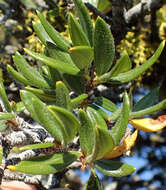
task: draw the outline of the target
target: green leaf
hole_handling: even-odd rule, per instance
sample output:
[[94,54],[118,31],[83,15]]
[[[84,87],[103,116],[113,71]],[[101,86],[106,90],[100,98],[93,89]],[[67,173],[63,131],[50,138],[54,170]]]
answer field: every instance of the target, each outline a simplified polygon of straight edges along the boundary
[[47,89],[38,89],[30,87],[25,87],[25,91],[26,90],[33,93],[35,95],[43,101],[48,102],[55,102],[56,100],[55,92],[53,90],[52,92],[54,92],[54,96],[53,93]]
[[15,117],[14,114],[10,113],[6,113],[0,112],[0,120],[7,120],[11,119]]
[[33,28],[39,39],[46,47],[46,42],[48,41],[54,43],[51,38],[50,38],[48,34],[45,30],[41,23],[33,22],[32,21],[33,27]]
[[131,68],[131,61],[128,55],[129,54],[123,54],[120,58],[116,63],[112,69],[111,68],[110,75],[112,77],[117,76],[118,74],[126,72],[130,70]]
[[131,112],[129,117],[132,118],[138,117],[149,114],[153,114],[152,113],[160,111],[166,108],[166,99],[164,100],[159,103],[145,109],[139,111],[133,112]]
[[129,116],[130,106],[129,99],[127,93],[125,93],[124,96],[123,100],[123,104],[122,111],[116,123],[112,129],[111,129],[110,133],[114,141],[115,146],[117,146],[124,135],[124,133],[125,133],[128,122]]
[[50,106],[48,107],[49,111],[53,111],[58,118],[60,118],[60,119],[63,124],[65,131],[67,135],[67,139],[64,139],[68,142],[70,142],[75,136],[79,127],[80,127],[79,121],[78,120],[72,113],[65,109],[57,106]]
[[130,175],[134,172],[136,168],[128,164],[123,163],[118,161],[106,160],[100,160],[95,163],[95,167],[101,172],[108,176],[117,177],[121,177],[125,176]]
[[85,190],[103,190],[103,188],[99,179],[97,175],[94,171],[91,170],[91,174],[89,179],[85,187]]
[[24,103],[21,101],[19,102],[18,102],[12,105],[12,110],[15,112],[19,112],[17,113],[22,112],[26,109],[25,108]]
[[8,168],[12,170],[29,174],[34,174],[34,175],[38,174],[43,175],[47,175],[52,173],[56,173],[63,170],[64,169],[78,159],[81,155],[81,152],[71,151],[70,152],[58,153],[51,155],[47,156],[39,157],[24,161],[22,161],[16,166],[8,166]]
[[165,41],[162,41],[158,48],[152,57],[145,62],[145,63],[140,66],[133,69],[129,71],[124,73],[120,73],[120,74],[114,77],[109,78],[109,73],[106,73],[106,74],[102,76],[97,79],[98,81],[98,83],[109,81],[112,83],[123,83],[128,82],[139,77],[142,74],[156,62],[164,48],[165,44]]
[[93,24],[89,13],[88,10],[82,1],[83,0],[73,0],[74,3],[79,17],[80,23],[82,27],[83,30],[88,38],[91,45],[92,47],[93,45]]
[[142,98],[135,104],[133,108],[133,112],[139,111],[145,109],[154,105],[159,92],[159,87],[158,87],[154,89]]
[[71,100],[69,95],[69,91],[65,84],[61,81],[57,81],[59,82],[56,82],[56,105],[66,109],[70,111],[71,111]]
[[0,99],[2,99],[2,103],[3,103],[5,108],[7,112],[11,112],[12,111],[11,108],[7,95],[5,91],[5,88],[3,83],[0,78]]
[[70,44],[68,40],[67,40],[58,32],[51,26],[42,14],[38,11],[37,12],[38,18],[39,18],[41,23],[43,26],[45,30],[48,34],[49,36],[55,43],[59,48],[65,51],[68,51],[68,48],[70,48]]
[[56,115],[50,112],[50,111],[44,103],[40,100],[33,94],[29,92],[25,91],[21,91],[21,98],[22,100],[25,104],[25,106],[31,114],[33,118],[47,130],[57,141],[62,143],[63,145],[66,144],[67,139],[67,135],[62,122]]
[[21,90],[20,92],[20,96],[22,101],[24,104],[26,108],[30,113],[33,119],[39,123],[40,123],[40,122],[37,115],[35,111],[35,109],[32,103],[32,97],[33,99],[36,98],[38,99],[34,94],[27,91]]
[[109,117],[109,114],[105,111],[104,111],[102,107],[100,107],[95,104],[90,104],[89,106],[95,109],[103,118],[103,119],[107,121]]
[[94,126],[98,126],[100,128],[104,130],[107,130],[107,128],[108,130],[107,125],[105,121],[101,115],[93,108],[89,106],[88,106],[86,110],[86,112],[88,115],[90,119]]
[[16,66],[19,71],[31,84],[32,85],[33,85],[40,88],[50,88],[50,85],[48,83],[41,74],[37,71],[31,66],[29,65],[22,55],[18,52],[17,52],[13,58],[14,61]]
[[27,80],[24,76],[15,70],[12,66],[8,65],[7,64],[7,69],[10,74],[13,78],[19,82],[24,84],[25,85],[31,85],[31,82]]
[[76,46],[74,47],[69,49],[69,53],[72,59],[76,66],[80,69],[88,68],[88,67],[91,63],[92,62],[94,57],[93,53],[93,49],[91,47],[85,46]]
[[25,49],[25,52],[29,55],[42,62],[47,65],[56,69],[59,71],[64,72],[62,73],[67,73],[73,75],[77,75],[80,71],[75,65],[75,67],[66,63],[63,62],[59,60],[48,57],[42,54],[39,54],[27,49]]
[[115,104],[110,100],[104,97],[97,97],[97,98],[95,102],[96,104],[111,112],[113,112],[117,110],[119,108],[115,105],[117,104]]
[[75,66],[68,52],[65,52],[60,49],[54,44],[50,42],[47,41],[46,44],[46,46],[48,53],[49,56],[65,63],[67,63],[71,65]]
[[82,94],[80,95],[75,98],[71,99],[71,105],[73,109],[77,108],[88,96],[88,94]]
[[122,109],[122,107],[119,108],[110,115],[108,117],[108,121],[114,121],[118,119],[121,113]]
[[68,74],[63,74],[64,79],[67,83],[69,87],[70,88],[78,95],[83,94],[81,93],[85,93],[85,78],[83,76],[79,76],[77,75],[73,76]]
[[95,135],[96,133],[95,138],[96,136],[95,141],[95,145],[93,151],[93,153],[89,156],[86,158],[87,162],[91,162],[97,160],[98,160],[104,157],[104,155],[105,155],[112,151],[115,145],[114,144],[113,138],[112,137],[108,131],[102,129],[97,126],[95,128]]
[[80,109],[79,112],[79,118],[81,125],[79,129],[80,142],[81,148],[84,153],[89,155],[90,154],[92,153],[95,145],[95,129],[90,119],[87,114],[84,110]]
[[98,0],[98,2],[97,9],[103,12],[108,10],[111,6],[111,2],[108,0]]
[[56,144],[54,143],[47,142],[45,143],[35,144],[27,145],[20,147],[19,146],[19,151],[22,151],[34,149],[49,148],[49,147],[56,146]]
[[114,40],[110,29],[103,19],[99,17],[98,17],[96,21],[94,36],[94,64],[96,71],[97,76],[100,76],[105,73],[109,70],[112,64],[114,59],[115,51]]
[[74,46],[79,46],[83,45],[85,46],[89,46],[89,42],[86,35],[85,34],[80,25],[73,15],[69,13],[68,20],[68,27],[71,40]]

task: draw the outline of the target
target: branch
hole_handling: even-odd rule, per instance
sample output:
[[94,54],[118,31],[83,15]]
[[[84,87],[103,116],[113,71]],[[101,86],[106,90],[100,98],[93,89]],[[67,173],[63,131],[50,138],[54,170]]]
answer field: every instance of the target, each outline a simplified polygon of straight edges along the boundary
[[90,11],[94,13],[93,14],[96,16],[99,16],[104,19],[107,23],[111,25],[112,23],[112,19],[108,16],[107,16],[103,13],[100,11],[94,6],[88,2],[85,2],[85,4]]
[[125,20],[127,24],[132,25],[137,22],[138,18],[141,16],[143,16],[150,13],[153,9],[153,11],[158,9],[162,7],[165,3],[166,5],[166,0],[142,0],[142,1],[132,8],[128,10],[125,14]]

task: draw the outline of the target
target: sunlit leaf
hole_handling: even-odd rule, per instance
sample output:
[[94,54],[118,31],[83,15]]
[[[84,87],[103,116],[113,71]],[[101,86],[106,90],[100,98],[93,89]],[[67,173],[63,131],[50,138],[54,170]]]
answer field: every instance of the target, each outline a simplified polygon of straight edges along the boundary
[[123,163],[118,161],[106,160],[100,160],[95,163],[95,167],[101,172],[108,176],[116,177],[120,177],[130,175],[134,172],[136,168],[128,164]]
[[7,166],[7,168],[13,171],[17,171],[29,174],[36,174],[45,175],[58,172],[61,171],[71,164],[73,162],[77,160],[81,155],[81,152],[71,151],[70,152],[58,153],[48,156],[39,157],[24,161],[21,161],[18,165],[14,166],[11,165]]
[[105,73],[109,70],[112,64],[114,59],[115,51],[114,40],[110,29],[106,23],[102,18],[98,17],[96,21],[94,36],[94,64],[97,76],[100,76]]

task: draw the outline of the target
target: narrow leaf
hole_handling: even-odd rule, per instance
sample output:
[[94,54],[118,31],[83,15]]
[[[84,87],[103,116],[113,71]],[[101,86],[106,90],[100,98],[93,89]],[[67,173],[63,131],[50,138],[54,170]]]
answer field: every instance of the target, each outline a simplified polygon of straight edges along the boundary
[[145,109],[138,111],[134,112],[130,112],[130,116],[128,117],[133,118],[138,117],[149,114],[153,114],[152,113],[160,111],[166,108],[166,99],[164,100],[159,103]]
[[89,156],[86,158],[87,162],[91,162],[97,160],[98,160],[104,157],[104,155],[105,155],[112,151],[114,147],[114,142],[112,137],[108,131],[104,130],[103,129],[98,127],[97,125],[95,128],[95,145],[93,151],[93,153]]
[[13,58],[14,62],[15,62],[16,66],[20,73],[22,73],[22,74],[31,84],[32,85],[33,85],[40,88],[50,88],[50,85],[48,83],[40,73],[27,63],[27,62],[22,55],[18,52],[17,52]]
[[49,36],[55,43],[59,48],[65,51],[68,51],[69,46],[70,48],[70,43],[58,32],[51,26],[43,15],[38,11],[37,12],[38,18],[39,18],[41,23],[43,26],[45,30],[48,34]]
[[63,170],[64,169],[79,158],[81,156],[81,152],[71,151],[69,152],[61,153],[57,153],[53,155],[47,156],[39,157],[24,161],[22,161],[16,166],[8,166],[8,169],[15,171],[17,171],[29,174],[34,174],[34,175],[38,174],[43,175],[47,175],[52,173],[56,173]]
[[98,17],[96,21],[94,37],[94,64],[96,71],[97,76],[100,76],[105,73],[109,70],[112,64],[114,59],[115,49],[113,36],[112,36],[110,28],[108,26],[102,18]]
[[1,106],[4,106],[7,112],[11,112],[12,111],[11,108],[7,95],[5,91],[5,88],[3,83],[0,79],[0,98],[2,101],[3,105]]
[[46,148],[54,146],[56,147],[56,144],[54,143],[42,143],[38,144],[34,144],[28,145],[21,147],[19,147],[19,151],[23,151],[27,150],[36,149]]
[[125,176],[130,175],[134,172],[136,168],[128,164],[123,163],[118,161],[106,160],[100,160],[95,163],[95,167],[101,172],[108,176],[117,177],[121,177]]
[[95,133],[95,129],[91,121],[86,112],[80,109],[79,112],[79,118],[81,125],[79,129],[80,143],[82,151],[86,154],[91,154],[93,151],[95,144],[95,138],[96,134]]
[[48,107],[49,111],[52,110],[62,122],[67,135],[68,135],[66,141],[69,142],[74,138],[80,125],[78,120],[72,113],[65,109],[57,106],[50,106]]
[[10,113],[6,113],[0,112],[0,120],[7,120],[11,119],[15,117],[14,114]]
[[120,58],[116,63],[112,69],[111,68],[110,75],[112,77],[117,76],[118,74],[126,72],[130,70],[131,66],[131,61],[128,55],[129,54],[123,54]]
[[57,81],[59,82],[56,82],[56,105],[62,107],[62,108],[66,108],[67,110],[71,111],[71,100],[69,95],[69,91],[65,84],[61,81]]
[[[26,107],[31,114],[33,118],[39,122],[55,139],[56,140],[62,143],[63,145],[66,144],[67,136],[67,135],[62,122],[55,114],[50,113],[50,112],[46,105],[34,95],[31,93],[26,91],[22,91],[21,93],[21,97]],[[26,104],[29,103],[28,105]]]
[[47,41],[46,44],[46,46],[48,53],[49,56],[65,63],[67,63],[71,65],[75,66],[68,52],[65,52],[60,49],[54,44],[50,42]]
[[163,50],[165,45],[165,41],[162,41],[158,48],[152,57],[145,62],[145,63],[140,66],[133,69],[129,71],[124,73],[120,73],[120,74],[114,77],[110,78],[109,77],[109,73],[106,73],[106,74],[102,76],[97,79],[98,80],[101,82],[104,82],[109,81],[113,83],[123,83],[128,82],[139,77],[142,74],[154,64],[157,60],[161,54],[161,53]]
[[93,24],[88,10],[82,1],[83,0],[73,0],[74,4],[75,4],[76,8],[79,18],[82,28],[88,38],[91,45],[92,47],[93,45]]
[[97,98],[95,102],[96,104],[111,112],[113,112],[117,110],[119,108],[115,105],[117,104],[115,104],[110,100],[104,97],[97,97]]
[[73,109],[78,107],[88,96],[87,94],[82,94],[80,95],[75,98],[71,99],[71,105]]
[[69,14],[68,19],[68,27],[71,40],[74,46],[79,46],[83,45],[87,46],[89,45],[89,41],[88,41],[87,37],[83,31],[80,25],[76,19],[72,14]]
[[93,49],[91,47],[85,46],[76,46],[74,47],[69,49],[69,53],[72,59],[76,66],[80,69],[88,68],[88,67],[91,63],[94,57],[93,53]]
[[101,183],[97,175],[94,171],[91,171],[91,174],[89,179],[85,187],[85,190],[103,190]]
[[25,52],[29,55],[42,62],[47,65],[56,69],[59,71],[64,72],[62,73],[67,73],[72,75],[76,75],[78,74],[80,70],[78,68],[63,62],[56,59],[51,58],[46,56],[42,54],[39,54],[27,49],[25,49]]
[[33,93],[35,95],[42,100],[46,102],[55,102],[56,100],[55,92],[53,90],[52,92],[54,92],[54,96],[53,93],[47,89],[43,90],[45,89],[38,89],[30,87],[25,87],[25,91],[26,90]]
[[24,84],[25,85],[31,85],[30,81],[29,81],[21,74],[15,70],[12,66],[8,65],[7,64],[7,69],[10,74],[13,78],[19,82]]
[[154,105],[159,92],[159,87],[158,87],[154,89],[142,98],[134,105],[133,110],[134,112],[139,111],[145,109]]
[[48,41],[54,43],[51,38],[50,38],[48,34],[45,30],[41,23],[33,22],[32,21],[33,27],[33,28],[39,39],[46,47],[46,42]]
[[129,101],[127,93],[124,94],[123,105],[122,111],[120,115],[120,116],[115,125],[111,130],[110,133],[114,140],[114,142],[115,146],[118,145],[126,130],[127,124],[128,124],[129,114],[130,108]]
[[82,95],[80,94],[85,93],[85,81],[86,81],[84,77],[84,76],[75,75],[63,74],[63,77],[67,84],[68,84],[69,88],[73,89],[71,90],[73,91],[78,95]]
[[94,109],[92,107],[88,106],[86,110],[86,111],[88,115],[91,120],[91,121],[95,127],[97,124],[98,127],[102,129],[107,130],[107,125],[105,121],[101,115]]

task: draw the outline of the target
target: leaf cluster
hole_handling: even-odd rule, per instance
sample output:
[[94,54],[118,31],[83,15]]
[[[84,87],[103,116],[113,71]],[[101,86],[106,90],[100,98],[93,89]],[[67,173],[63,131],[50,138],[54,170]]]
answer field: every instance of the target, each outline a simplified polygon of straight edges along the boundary
[[[153,56],[146,61],[143,65],[133,68],[128,54],[123,54],[119,60],[115,61],[115,47],[113,37],[109,27],[102,18],[98,17],[94,26],[87,9],[81,0],[74,0],[78,18],[70,13],[68,15],[68,27],[71,41],[62,36],[46,19],[39,11],[37,14],[40,22],[34,22],[33,27],[39,39],[43,44],[45,48],[44,53],[37,53],[25,48],[25,51],[28,55],[36,59],[40,64],[40,68],[37,70],[29,64],[23,56],[18,52],[13,56],[13,58],[16,69],[10,65],[7,66],[8,71],[15,80],[25,85],[25,89],[20,91],[21,103],[22,109],[26,108],[30,113],[33,119],[39,123],[54,139],[54,145],[45,143],[32,145],[28,147],[23,147],[22,150],[43,148],[56,146],[56,147],[65,148],[65,152],[56,152],[56,148],[54,153],[50,155],[46,155],[19,162],[17,165],[9,165],[8,169],[21,172],[35,174],[46,174],[55,173],[63,170],[71,164],[76,161],[81,163],[83,169],[88,166],[91,170],[91,175],[86,187],[86,189],[102,189],[100,182],[94,169],[95,168],[109,176],[118,177],[129,175],[136,169],[133,166],[109,159],[105,159],[106,155],[113,151],[115,147],[119,146],[125,137],[127,129],[128,121],[133,118],[142,116],[156,112],[166,107],[166,99],[157,104],[150,102],[157,96],[154,91],[150,93],[132,107],[128,92],[124,92],[122,105],[119,109],[114,102],[104,97],[96,97],[93,90],[99,85],[103,83],[118,84],[126,83],[138,78],[141,75],[155,63],[163,50],[165,43],[163,40]],[[0,85],[0,94],[6,113],[0,113],[0,120],[10,120],[15,118],[15,114],[17,110],[17,106],[11,106],[6,94],[1,76]],[[79,137],[80,150],[70,150],[69,144]],[[110,124],[113,125],[110,129]],[[103,111],[104,108],[107,112]]]

